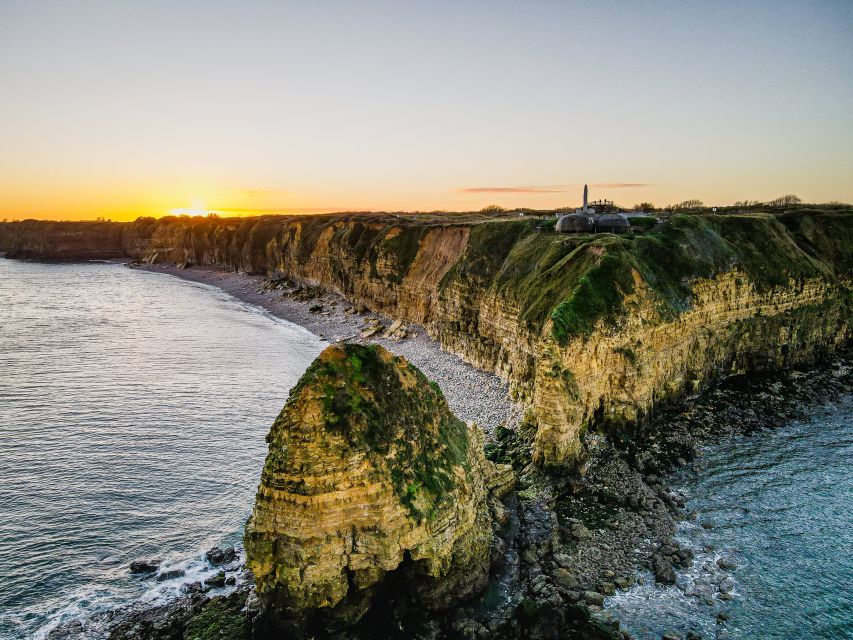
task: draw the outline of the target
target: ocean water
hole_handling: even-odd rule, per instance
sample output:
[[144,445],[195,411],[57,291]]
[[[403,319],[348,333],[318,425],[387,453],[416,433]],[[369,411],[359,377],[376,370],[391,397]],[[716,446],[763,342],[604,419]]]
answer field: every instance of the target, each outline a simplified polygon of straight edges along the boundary
[[[56,624],[140,599],[152,601],[173,595],[184,582],[198,579],[211,571],[202,554],[213,545],[239,544],[266,454],[265,435],[286,400],[287,393],[325,344],[307,331],[243,304],[212,287],[105,263],[46,265],[0,259],[0,639],[41,637]],[[128,573],[128,563],[139,558],[163,560],[163,567],[185,568],[187,577],[161,583]]]
[[[703,638],[759,639],[777,640],[853,638],[853,397],[840,397],[828,406],[815,408],[809,420],[799,421],[711,446],[697,462],[680,474],[674,486],[687,497],[687,508],[696,512],[696,518],[680,524],[678,540],[697,553],[692,566],[678,576],[678,586],[658,587],[648,575],[645,583],[607,599],[606,606],[637,639],[659,639],[664,631],[701,633]],[[728,578],[731,600],[721,600],[719,590],[707,601],[692,594]],[[723,557],[736,561],[735,569],[721,569],[716,562]]]

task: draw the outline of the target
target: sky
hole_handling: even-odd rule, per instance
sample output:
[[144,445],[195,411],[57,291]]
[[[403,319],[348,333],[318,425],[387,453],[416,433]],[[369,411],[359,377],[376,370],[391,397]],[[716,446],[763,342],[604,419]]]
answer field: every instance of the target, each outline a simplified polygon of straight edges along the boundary
[[796,194],[809,202],[853,201],[853,1],[726,1],[536,2],[288,2],[0,0],[0,218],[84,219],[99,217],[122,220],[177,211],[249,214],[343,210],[474,210],[486,206],[549,208],[579,205],[584,182],[590,184],[590,199],[608,198],[626,206],[645,201],[661,205],[697,198],[710,205]]

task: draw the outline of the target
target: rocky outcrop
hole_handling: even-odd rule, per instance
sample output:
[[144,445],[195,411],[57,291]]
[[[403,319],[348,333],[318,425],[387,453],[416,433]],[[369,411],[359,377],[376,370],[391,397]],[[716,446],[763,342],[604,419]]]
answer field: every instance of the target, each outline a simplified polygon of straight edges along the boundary
[[[206,265],[292,279],[338,292],[357,304],[411,323],[419,323],[447,349],[509,381],[514,396],[531,406],[538,428],[532,455],[544,467],[577,467],[584,454],[583,435],[587,429],[631,430],[664,402],[702,388],[730,373],[764,370],[809,362],[850,340],[853,311],[853,213],[849,209],[837,211],[804,210],[744,215],[677,216],[640,236],[587,235],[559,236],[536,231],[531,221],[508,216],[497,220],[475,215],[400,216],[381,214],[273,217],[246,219],[141,219],[124,227],[123,242],[126,255],[145,261]],[[7,231],[16,224],[0,226],[0,249],[38,245],[31,232]]]
[[455,418],[437,386],[405,360],[377,346],[339,344],[328,347],[309,368],[295,388],[268,436],[269,450],[254,508],[246,527],[245,542],[248,566],[254,574],[266,621],[277,630],[299,634],[315,625],[328,629],[351,624],[367,613],[375,595],[391,581],[427,609],[443,609],[481,591],[488,577],[490,548],[493,536],[490,506],[511,484],[511,469],[485,460],[480,430]]

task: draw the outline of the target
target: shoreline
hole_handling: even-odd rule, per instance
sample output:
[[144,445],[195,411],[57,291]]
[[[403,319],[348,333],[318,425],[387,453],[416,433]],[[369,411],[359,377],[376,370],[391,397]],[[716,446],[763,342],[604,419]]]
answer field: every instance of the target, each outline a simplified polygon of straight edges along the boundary
[[[472,613],[480,597],[458,609],[457,621],[447,625],[454,629],[501,633],[525,617],[519,601],[533,601],[538,608],[556,596],[568,607],[578,606],[590,609],[595,621],[619,630],[604,601],[615,591],[624,592],[643,574],[646,580],[686,569],[691,561],[672,540],[677,523],[690,519],[681,497],[669,487],[676,473],[720,438],[770,430],[777,419],[789,419],[831,399],[831,380],[850,387],[849,351],[841,350],[834,359],[806,367],[741,378],[743,384],[726,379],[702,393],[661,411],[649,433],[624,448],[614,446],[607,438],[592,435],[590,460],[583,479],[551,478],[543,496],[542,475],[527,471],[518,486],[519,502],[511,508],[521,522],[521,530],[505,541],[507,550],[517,552],[520,576],[515,578],[513,608]],[[269,278],[202,267],[184,269],[172,266],[145,265],[109,260],[135,269],[165,274],[218,289],[247,304],[261,308],[273,316],[302,327],[325,340],[351,340],[378,343],[408,359],[441,385],[453,412],[482,426],[491,445],[500,444],[508,431],[516,435],[521,429],[521,409],[508,398],[506,385],[495,375],[478,370],[442,348],[419,326],[407,327],[412,333],[404,339],[377,336],[361,338],[362,326],[377,318],[386,329],[394,319],[367,311],[354,312],[350,303],[340,296],[316,290],[300,301],[269,286]],[[154,610],[131,605],[120,610],[132,621],[172,619],[210,599],[190,590],[162,609]],[[591,522],[583,511],[591,502],[604,505],[604,516],[595,513]],[[553,500],[547,490],[566,489],[570,484],[569,509],[562,491]],[[516,462],[524,462],[520,447],[510,453]],[[828,362],[844,363],[840,374]],[[615,494],[618,502],[607,502]],[[657,449],[651,460],[649,450]]]
[[[206,267],[180,267],[122,262],[126,267],[142,271],[169,275],[185,280],[215,287],[243,302],[263,309],[276,318],[298,325],[330,343],[345,341],[378,344],[403,357],[423,371],[426,376],[439,384],[454,414],[463,420],[476,423],[484,432],[488,441],[492,439],[498,426],[515,429],[523,414],[523,408],[510,398],[507,383],[494,374],[476,368],[454,353],[444,350],[420,325],[404,325],[407,336],[400,338],[386,337],[386,331],[395,322],[394,318],[365,309],[359,309],[340,295],[316,289],[302,299],[297,299],[269,286],[270,278]],[[367,338],[362,337],[362,331],[376,321],[382,324],[384,330]],[[323,310],[311,311],[318,304]]]

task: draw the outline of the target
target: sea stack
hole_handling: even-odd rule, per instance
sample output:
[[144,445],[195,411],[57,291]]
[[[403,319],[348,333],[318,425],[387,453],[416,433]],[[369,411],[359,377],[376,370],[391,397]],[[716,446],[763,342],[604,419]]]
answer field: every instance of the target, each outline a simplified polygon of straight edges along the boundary
[[440,390],[409,362],[376,345],[338,344],[324,349],[295,387],[268,435],[269,450],[252,514],[246,526],[245,541],[248,568],[253,572],[261,605],[261,625],[271,634],[288,633],[297,636],[317,628],[336,629],[357,622],[367,611],[386,580],[394,575],[394,590],[405,589],[418,606],[428,609],[447,608],[479,592],[487,581],[493,532],[490,506],[512,486],[512,471],[485,460],[481,431],[453,416]]

